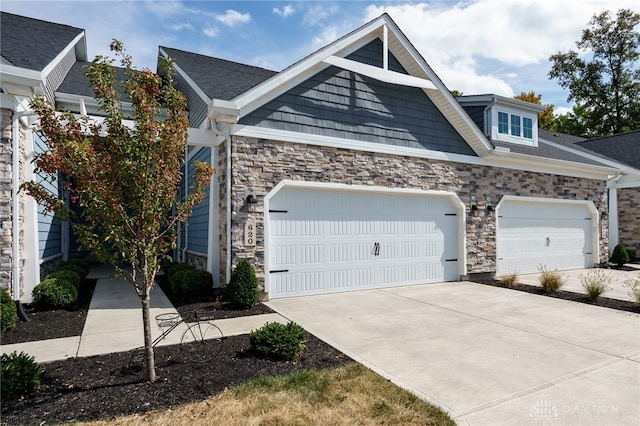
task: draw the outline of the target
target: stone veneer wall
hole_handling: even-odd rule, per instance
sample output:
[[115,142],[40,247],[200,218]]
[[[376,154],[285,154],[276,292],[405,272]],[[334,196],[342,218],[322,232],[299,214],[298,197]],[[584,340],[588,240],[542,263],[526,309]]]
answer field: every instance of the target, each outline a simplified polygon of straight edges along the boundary
[[[367,152],[241,137],[234,137],[232,147],[232,209],[235,214],[232,223],[232,264],[236,265],[240,258],[251,258],[257,274],[262,277],[264,269],[264,196],[283,179],[292,180],[430,190],[454,191],[467,206],[472,194],[478,196],[478,210],[472,214],[467,208],[467,261],[469,274],[495,273],[496,263],[495,235],[496,231],[495,212],[485,212],[485,196],[491,196],[494,207],[506,195],[571,199],[593,201],[597,208],[606,205],[606,183],[601,181],[419,158]],[[244,223],[249,215],[255,220],[257,231],[256,247],[244,247]],[[255,188],[259,200],[256,213],[244,213],[244,190],[248,187]],[[603,260],[607,257],[606,224],[601,224],[600,253]],[[226,219],[224,188],[225,176],[221,174],[221,191],[220,216],[222,225]],[[224,278],[226,245],[223,241],[221,253],[221,271]],[[218,170],[224,170],[222,155]]]
[[640,257],[640,188],[628,188],[618,189],[619,231],[619,242],[629,249],[636,250],[636,255]]
[[[12,113],[11,109],[0,109],[0,116],[0,240],[1,244],[0,249],[0,287],[12,291],[13,276],[12,269],[15,261],[19,262],[19,270],[22,271],[24,267],[23,243],[24,239],[24,195],[19,195],[19,211],[17,215],[19,222],[19,234],[17,243],[13,234],[13,221],[16,215],[13,211],[13,201],[12,194],[13,178]],[[25,132],[21,125],[19,130],[20,144],[19,163],[20,167],[19,176],[21,182],[24,178],[24,169],[25,163],[24,144]],[[13,247],[15,243],[19,244],[20,250],[19,259],[13,259]],[[23,276],[21,273],[20,280],[21,294],[23,287]]]
[[194,268],[207,271],[207,257],[205,257],[187,252],[186,257],[186,263],[193,266]]
[[8,109],[1,109],[0,112],[0,219],[0,287],[4,289],[10,289],[11,284],[12,254],[13,241],[12,230],[12,148],[11,138],[12,136],[11,125],[11,119],[12,111]]

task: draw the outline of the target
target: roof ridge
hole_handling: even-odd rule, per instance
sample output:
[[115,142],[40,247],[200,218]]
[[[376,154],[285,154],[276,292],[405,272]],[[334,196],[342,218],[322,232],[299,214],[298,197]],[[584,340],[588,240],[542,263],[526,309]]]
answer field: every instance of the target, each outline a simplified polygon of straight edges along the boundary
[[231,64],[244,66],[276,73],[280,71],[277,71],[254,65],[244,63],[227,59],[217,57],[203,54],[201,53],[193,52],[181,49],[164,46],[159,46],[160,49],[177,51],[186,54],[199,56],[210,59],[227,62],[227,63]]
[[51,25],[54,25],[68,28],[85,32],[86,30],[83,28],[77,27],[70,25],[56,22],[50,21],[44,19],[29,17],[30,16],[21,15],[3,11],[0,11],[0,14],[9,15],[16,17],[44,23]]

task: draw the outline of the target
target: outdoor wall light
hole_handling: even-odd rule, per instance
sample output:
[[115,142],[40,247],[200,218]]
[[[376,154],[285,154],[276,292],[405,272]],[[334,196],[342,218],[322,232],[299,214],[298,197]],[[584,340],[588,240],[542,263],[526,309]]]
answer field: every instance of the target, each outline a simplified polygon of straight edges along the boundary
[[607,210],[602,210],[601,214],[601,218],[603,219],[607,219],[608,218],[608,214]]
[[249,212],[255,212],[256,210],[257,201],[258,201],[254,194],[250,194],[246,197],[245,202],[245,204]]
[[486,201],[486,209],[488,212],[493,211],[493,206],[492,202],[491,197],[487,196]]
[[471,211],[475,211],[478,209],[477,204],[476,196],[472,195],[471,198],[470,205]]

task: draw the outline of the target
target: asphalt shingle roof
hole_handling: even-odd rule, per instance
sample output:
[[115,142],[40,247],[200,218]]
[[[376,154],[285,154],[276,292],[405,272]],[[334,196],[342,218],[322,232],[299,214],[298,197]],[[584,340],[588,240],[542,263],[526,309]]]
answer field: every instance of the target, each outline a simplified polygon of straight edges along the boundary
[[[89,83],[89,79],[83,74],[86,70],[85,67],[90,66],[92,62],[84,62],[78,61],[73,65],[56,91],[56,92],[81,96],[94,97],[93,87]],[[124,80],[124,68],[114,67],[116,71],[116,81],[120,82]],[[116,89],[121,96],[123,96],[124,92],[120,85],[116,85]]]
[[544,158],[554,159],[589,165],[604,166],[608,166],[605,164],[571,152],[561,149],[550,144],[543,139],[539,138],[537,147],[528,146],[493,140],[492,142],[495,146],[500,147],[509,148],[510,152]]
[[83,29],[2,12],[0,18],[0,55],[14,66],[37,71],[41,71],[80,34],[84,31]]
[[576,142],[576,145],[612,159],[640,170],[640,130],[635,131],[594,139],[585,140]]
[[230,100],[241,94],[278,73],[267,69],[248,65],[171,48],[161,47],[176,63],[181,69],[185,71],[196,84],[211,99]]

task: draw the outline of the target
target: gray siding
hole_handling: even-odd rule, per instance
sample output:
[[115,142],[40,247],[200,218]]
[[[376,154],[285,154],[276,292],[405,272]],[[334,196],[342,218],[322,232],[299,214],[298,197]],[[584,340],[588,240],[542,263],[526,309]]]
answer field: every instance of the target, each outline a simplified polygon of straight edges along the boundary
[[482,106],[463,106],[463,108],[477,126],[483,133],[485,132],[484,125],[484,111],[486,107]]
[[[193,213],[188,220],[188,250],[200,253],[208,253],[208,234],[209,216],[210,194],[210,186],[206,186],[206,195],[203,201],[194,208]],[[194,173],[193,161],[198,161],[211,163],[211,148],[201,148],[190,158],[187,178],[190,182]],[[183,242],[187,236],[185,232]]]
[[190,126],[197,128],[203,122],[207,115],[208,109],[208,105],[185,80],[181,75],[176,75],[175,78],[176,84],[176,88],[183,93],[187,101],[188,114]]
[[[294,88],[241,119],[239,123],[248,125],[391,145],[471,155],[476,155],[421,89],[388,84],[331,66]],[[382,65],[382,43],[377,39],[348,57],[372,65]],[[407,73],[393,56],[389,54],[389,63],[392,70]]]
[[[38,230],[39,252],[39,258],[44,259],[55,255],[62,254],[62,236],[61,223],[59,219],[55,218],[53,214],[46,212],[42,206],[38,204]],[[59,184],[58,179],[51,181],[46,180],[42,176],[36,175],[36,181],[44,185],[47,190],[54,194],[59,194]],[[40,138],[37,134],[34,138],[35,151],[38,153],[43,152],[47,148]]]
[[52,104],[55,100],[55,96],[54,93],[61,84],[76,60],[75,49],[71,49],[64,57],[51,71],[46,77],[46,91],[45,96]]

